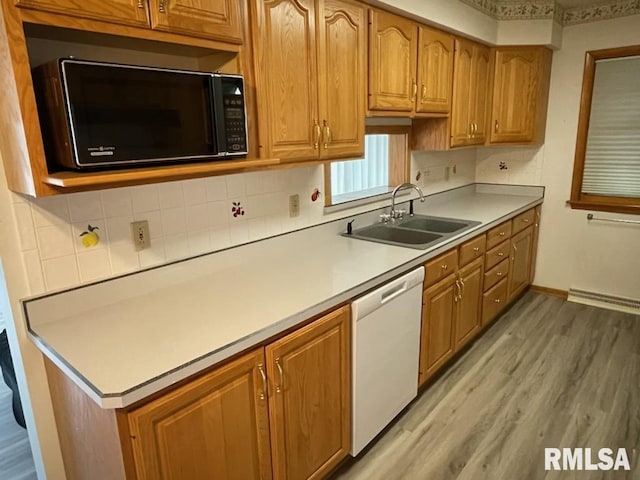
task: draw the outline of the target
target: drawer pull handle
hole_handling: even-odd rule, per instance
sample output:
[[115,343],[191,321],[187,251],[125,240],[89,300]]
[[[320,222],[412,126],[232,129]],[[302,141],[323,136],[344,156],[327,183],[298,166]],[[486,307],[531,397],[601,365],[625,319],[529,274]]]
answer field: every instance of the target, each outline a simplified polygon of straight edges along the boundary
[[479,247],[475,247],[474,246],[473,251],[477,253],[477,251],[478,253],[480,249]]
[[503,276],[503,272],[496,272],[496,276],[499,277]]
[[494,303],[498,303],[497,304],[501,302],[501,299],[500,298],[496,298],[495,300],[494,298]]
[[499,257],[503,257],[505,255],[504,252],[498,252],[497,255]]
[[275,362],[279,372],[280,378],[280,384],[276,386],[276,393],[280,393],[284,387],[284,378],[283,369],[280,363],[280,358],[276,358]]
[[529,223],[530,221],[531,220],[526,218],[524,219],[523,220],[524,223]]
[[160,0],[159,5],[159,12],[164,14],[166,11],[165,4],[166,0]]
[[138,0],[137,4],[137,8],[142,9],[144,9],[143,0]]
[[263,384],[263,390],[260,394],[259,396],[260,400],[264,400],[266,398],[267,390],[267,380],[263,364],[259,363],[257,367],[261,375]]
[[443,271],[446,271],[448,268],[448,264],[442,264],[441,267]]
[[501,236],[501,237],[506,235],[506,232],[502,231],[500,233],[499,231],[499,236]]

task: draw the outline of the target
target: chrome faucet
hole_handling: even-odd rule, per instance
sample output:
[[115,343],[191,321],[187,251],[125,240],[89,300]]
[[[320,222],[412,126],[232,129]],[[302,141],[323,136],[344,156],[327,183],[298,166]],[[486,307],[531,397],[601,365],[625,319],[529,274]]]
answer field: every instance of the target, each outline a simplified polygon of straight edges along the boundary
[[404,183],[394,188],[392,195],[392,202],[391,206],[390,217],[393,219],[397,218],[401,218],[405,212],[401,210],[397,211],[395,209],[395,201],[397,192],[404,189],[408,188],[412,188],[416,190],[420,196],[420,201],[424,203],[425,199],[423,193],[420,188],[416,185],[411,183]]

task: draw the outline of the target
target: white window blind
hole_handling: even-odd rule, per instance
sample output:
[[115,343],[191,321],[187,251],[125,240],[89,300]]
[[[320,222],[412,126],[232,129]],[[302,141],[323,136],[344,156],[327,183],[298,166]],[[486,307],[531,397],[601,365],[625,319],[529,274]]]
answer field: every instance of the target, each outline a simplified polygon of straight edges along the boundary
[[583,193],[607,196],[640,197],[640,57],[623,58],[597,61],[595,73],[590,119],[586,150],[582,189]]
[[331,163],[331,192],[332,196],[344,195],[360,191],[373,189],[388,186],[389,170],[389,162],[388,158],[389,148],[389,135],[381,134],[365,135],[365,159],[340,162]]

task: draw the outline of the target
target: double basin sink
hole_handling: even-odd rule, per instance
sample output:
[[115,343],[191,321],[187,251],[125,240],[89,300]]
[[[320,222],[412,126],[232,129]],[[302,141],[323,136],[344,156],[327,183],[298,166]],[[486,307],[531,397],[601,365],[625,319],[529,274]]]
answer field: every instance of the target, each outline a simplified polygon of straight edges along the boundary
[[353,238],[418,249],[426,249],[439,242],[460,234],[480,224],[481,222],[457,219],[419,215],[411,215],[406,217],[372,225],[355,230],[350,234],[343,234]]

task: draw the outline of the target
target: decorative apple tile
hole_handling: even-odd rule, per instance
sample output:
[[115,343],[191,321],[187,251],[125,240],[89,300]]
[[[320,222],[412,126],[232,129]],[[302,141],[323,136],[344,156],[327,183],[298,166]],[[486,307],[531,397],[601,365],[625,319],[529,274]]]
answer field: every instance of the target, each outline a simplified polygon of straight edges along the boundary
[[240,217],[245,215],[245,211],[243,207],[242,206],[240,201],[236,201],[238,202],[232,202],[232,207],[231,211],[234,218]]
[[314,202],[316,202],[319,198],[321,194],[320,190],[317,188],[315,188],[312,193],[311,196],[311,200]]
[[89,248],[97,246],[100,241],[100,237],[96,231],[100,229],[89,224],[88,223],[87,229],[80,234],[82,244],[85,248]]

